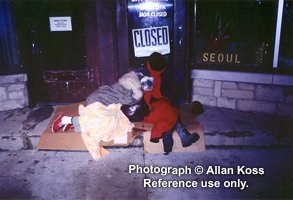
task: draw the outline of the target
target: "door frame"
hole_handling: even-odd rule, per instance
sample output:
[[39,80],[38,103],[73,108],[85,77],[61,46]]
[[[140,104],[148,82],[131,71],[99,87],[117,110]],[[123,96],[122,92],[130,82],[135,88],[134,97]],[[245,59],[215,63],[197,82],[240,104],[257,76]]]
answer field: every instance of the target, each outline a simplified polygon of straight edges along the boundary
[[[192,84],[190,76],[191,74],[191,69],[193,64],[193,60],[194,50],[195,44],[193,39],[194,37],[194,0],[174,0],[174,68],[179,69],[182,74],[184,79],[186,98],[185,103],[191,103]],[[179,24],[181,24],[183,28],[183,33],[180,33],[178,27]],[[181,37],[183,37],[181,42],[183,47],[180,48],[179,43]]]
[[[194,23],[193,19],[194,13],[194,2],[189,0],[174,0],[174,39],[173,52],[174,60],[173,58],[174,67],[181,72],[185,83],[186,103],[190,103],[191,99],[191,81],[190,76],[193,59],[194,45],[193,37],[194,31]],[[118,71],[120,76],[130,70],[129,63],[129,56],[128,19],[128,15],[127,0],[116,0],[116,25],[118,32],[116,32],[117,40],[117,65]],[[178,24],[181,24],[183,28],[183,32],[179,34],[178,28]],[[181,36],[182,38],[182,47],[179,47],[178,42]]]

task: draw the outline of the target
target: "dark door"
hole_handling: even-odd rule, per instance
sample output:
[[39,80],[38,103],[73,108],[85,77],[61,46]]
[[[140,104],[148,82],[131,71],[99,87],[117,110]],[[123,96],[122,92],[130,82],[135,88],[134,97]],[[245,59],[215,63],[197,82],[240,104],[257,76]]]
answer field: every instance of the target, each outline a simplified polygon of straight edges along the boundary
[[[137,59],[133,58],[133,39],[130,34],[132,29],[129,25],[129,2],[139,2],[141,1],[115,0],[87,0],[29,1],[18,0],[13,1],[20,46],[21,58],[21,63],[27,70],[31,104],[40,103],[69,103],[83,101],[95,89],[104,84],[110,84],[116,81],[118,77],[140,65],[145,58]],[[193,17],[193,6],[193,1],[170,0],[167,4],[153,8],[161,10],[150,21],[168,17],[168,22],[156,24],[162,28],[158,32],[166,34],[165,26],[168,26],[170,51],[166,57],[182,75],[186,82],[186,92],[190,93],[190,76],[189,55],[193,55],[189,48],[194,45],[188,41],[190,31],[194,30],[188,26],[193,24]],[[135,28],[151,28],[152,25]],[[160,42],[166,43],[166,39]],[[169,13],[166,17],[165,11]]]
[[[194,2],[192,1],[173,0],[163,1],[148,1],[126,0],[117,0],[116,16],[120,18],[117,22],[117,28],[119,29],[118,40],[118,49],[122,49],[118,53],[118,63],[127,63],[130,69],[135,69],[143,67],[145,65],[149,55],[155,51],[161,52],[165,57],[167,61],[175,67],[182,76],[185,82],[185,88],[187,95],[186,101],[189,102],[191,89],[190,76],[190,67],[193,54],[192,52],[194,47],[193,40],[189,40],[189,36],[193,37],[193,32]],[[119,66],[120,75],[123,68],[123,66]],[[123,14],[127,11],[127,15]]]
[[31,104],[42,103],[67,103],[83,101],[92,90],[98,87],[98,73],[96,69],[95,32],[95,4],[91,1],[14,1],[14,8],[21,46],[23,58],[24,57],[23,62],[27,70],[31,95]]

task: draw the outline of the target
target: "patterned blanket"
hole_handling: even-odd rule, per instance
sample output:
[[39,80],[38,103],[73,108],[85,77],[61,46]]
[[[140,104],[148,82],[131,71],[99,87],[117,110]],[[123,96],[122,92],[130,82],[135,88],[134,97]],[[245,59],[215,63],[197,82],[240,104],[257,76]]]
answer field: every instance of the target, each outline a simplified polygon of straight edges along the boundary
[[120,109],[121,104],[113,104],[106,106],[98,102],[96,102],[85,107],[82,105],[79,106],[79,116],[80,114],[79,120],[81,127],[81,135],[86,146],[94,159],[97,160],[102,157],[108,153],[106,150],[99,146],[99,142],[102,140],[106,142],[122,136],[126,134],[131,131],[134,126],[129,120],[123,113]]

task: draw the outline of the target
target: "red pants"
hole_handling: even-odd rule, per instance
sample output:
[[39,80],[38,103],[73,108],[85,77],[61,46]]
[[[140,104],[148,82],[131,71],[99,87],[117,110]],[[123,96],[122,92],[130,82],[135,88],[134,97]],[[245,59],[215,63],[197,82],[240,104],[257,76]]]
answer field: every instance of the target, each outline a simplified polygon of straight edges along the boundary
[[148,116],[144,118],[144,123],[149,123],[154,125],[151,131],[151,136],[150,140],[153,142],[158,142],[161,137],[162,139],[163,133],[168,132],[174,127],[177,121],[177,119],[179,115],[179,110],[173,106],[172,105],[170,101],[165,97],[162,98],[152,103],[151,106],[150,112]]

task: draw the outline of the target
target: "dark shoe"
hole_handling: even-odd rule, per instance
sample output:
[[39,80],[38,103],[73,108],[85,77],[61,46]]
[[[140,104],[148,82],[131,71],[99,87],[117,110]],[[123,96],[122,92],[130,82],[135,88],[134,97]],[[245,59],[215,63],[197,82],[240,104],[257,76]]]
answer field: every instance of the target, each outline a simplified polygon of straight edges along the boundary
[[159,143],[159,139],[155,138],[156,139],[150,139],[150,142],[157,143]]
[[167,153],[171,152],[172,151],[173,143],[174,143],[173,140],[172,136],[174,129],[172,129],[168,132],[164,133],[163,138],[164,151]]
[[200,136],[196,133],[194,133],[190,134],[189,132],[181,122],[177,122],[175,126],[175,130],[176,130],[181,140],[182,144],[183,147],[187,147],[199,140]]
[[183,144],[182,142],[183,147],[187,147],[191,145],[197,141],[198,141],[200,137],[197,133],[194,133],[190,135],[186,138],[186,143]]

